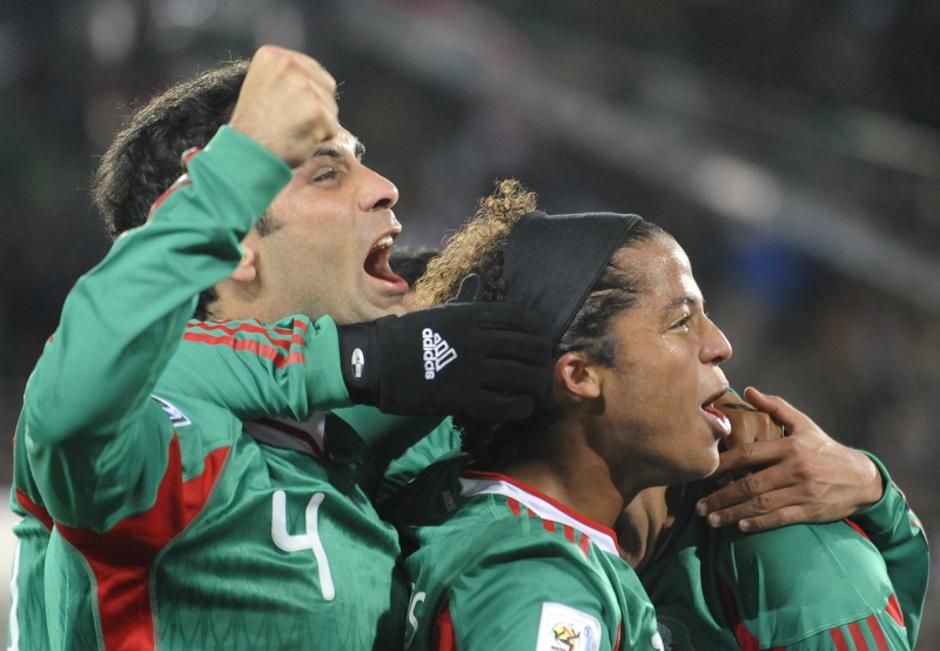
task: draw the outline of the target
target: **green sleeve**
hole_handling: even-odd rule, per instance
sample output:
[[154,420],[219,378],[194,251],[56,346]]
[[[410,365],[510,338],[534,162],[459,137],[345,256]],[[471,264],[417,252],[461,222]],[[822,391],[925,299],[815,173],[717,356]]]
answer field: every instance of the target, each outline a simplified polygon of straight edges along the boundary
[[854,514],[850,519],[862,529],[881,553],[896,594],[912,649],[917,641],[929,580],[929,547],[921,522],[909,506],[903,493],[897,486],[881,461],[873,454],[865,452],[878,468],[884,482],[884,492],[882,498],[873,505]]
[[331,458],[339,462],[366,461],[371,482],[376,485],[389,461],[440,425],[440,418],[416,418],[384,414],[375,407],[351,404],[340,367],[338,329],[332,319],[327,315],[312,323],[305,315],[293,315],[273,324],[262,324],[255,321],[188,322],[179,351],[171,360],[156,390],[158,396],[165,387],[168,394],[195,397],[226,409],[242,420],[275,416],[305,422],[314,411],[329,412],[325,427],[327,448]]
[[450,417],[442,422],[429,434],[410,447],[399,457],[388,463],[375,492],[375,501],[381,514],[382,507],[391,500],[422,471],[445,456],[460,450],[461,442],[459,431],[454,425]]
[[606,651],[613,650],[618,631],[612,630],[604,614],[619,611],[616,603],[611,604],[597,589],[594,582],[570,564],[563,564],[551,557],[512,558],[509,563],[493,557],[485,565],[465,573],[448,591],[447,601],[434,624],[439,628],[449,620],[454,632],[455,647],[461,651],[488,651],[493,648],[516,649],[550,649],[553,642],[564,648],[565,640],[570,640],[570,647]]
[[[892,611],[893,589],[881,556],[871,542],[845,522],[836,522],[828,524],[796,525],[750,535],[730,531],[722,533],[723,538],[718,550],[718,578],[725,614],[739,641],[750,636],[763,648],[786,647],[811,639],[819,633],[853,622],[888,617]],[[822,643],[825,637],[817,637],[817,642]],[[904,647],[909,648],[902,633]],[[835,648],[829,646],[805,648]]]
[[306,421],[315,410],[324,411],[349,404],[349,398],[340,369],[337,325],[326,315],[314,323],[304,315],[293,315],[273,324],[262,324],[255,321],[191,321],[186,324],[178,352],[170,361],[155,390],[158,396],[162,390],[199,399],[224,408],[243,420],[274,416]]
[[889,649],[893,651],[907,651],[913,648],[909,643],[904,628],[900,626],[884,611],[865,618],[847,623],[819,632],[786,647],[787,651],[868,651],[876,649]]
[[203,151],[188,159],[188,172],[158,201],[148,223],[121,236],[101,263],[80,278],[65,302],[59,326],[46,345],[27,386],[24,398],[25,444],[32,472],[51,516],[67,524],[105,529],[116,521],[113,509],[131,513],[151,506],[166,463],[170,424],[150,395],[178,346],[199,293],[229,275],[241,258],[240,241],[290,178],[290,170],[266,149],[224,126]]
[[16,427],[14,442],[14,469],[9,503],[12,511],[20,518],[13,528],[16,544],[11,575],[7,648],[25,651],[49,649],[47,636],[45,612],[44,565],[49,537],[49,528],[39,518],[43,511],[26,459],[25,451],[21,445],[24,425],[22,415]]
[[34,517],[27,515],[12,528],[17,541],[13,564],[10,587],[10,609],[8,623],[7,648],[23,651],[40,651],[50,648],[47,636],[45,612],[44,567],[47,546],[50,538],[48,530]]

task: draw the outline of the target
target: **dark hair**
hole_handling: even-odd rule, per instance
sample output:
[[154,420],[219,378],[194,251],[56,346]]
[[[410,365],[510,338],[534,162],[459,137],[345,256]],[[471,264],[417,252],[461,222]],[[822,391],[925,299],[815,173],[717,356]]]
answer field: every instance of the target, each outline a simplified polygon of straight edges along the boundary
[[416,247],[412,248],[395,248],[390,257],[390,265],[395,273],[401,277],[413,287],[416,282],[426,271],[429,261],[440,253],[437,249],[426,247]]
[[[180,156],[189,148],[205,146],[220,127],[229,121],[249,65],[248,61],[238,60],[206,72],[193,80],[177,84],[154,98],[130,117],[102,158],[95,174],[92,190],[93,203],[104,219],[107,232],[113,238],[130,229],[145,223],[152,204],[185,172]],[[203,319],[207,317],[207,307],[218,297],[212,288],[201,293],[194,317]],[[257,229],[262,233],[270,229],[263,217]]]
[[[516,223],[526,214],[536,209],[537,198],[515,180],[499,181],[494,194],[482,200],[476,213],[462,228],[449,238],[442,251],[429,265],[426,273],[417,284],[418,304],[425,306],[439,304],[454,295],[462,278],[473,272],[481,276],[481,300],[500,301],[506,292],[502,275],[504,253],[508,237]],[[565,352],[580,351],[593,360],[606,366],[613,366],[617,356],[616,342],[609,332],[612,318],[632,306],[645,288],[638,270],[624,264],[621,252],[639,242],[667,233],[652,222],[640,221],[628,234],[618,250],[609,260],[554,351],[556,359]],[[553,418],[554,409],[550,407],[521,422],[481,422],[462,418],[456,422],[462,429],[463,449],[471,455],[478,466],[491,470],[500,470],[511,464],[544,456],[547,452],[544,435],[545,426]]]

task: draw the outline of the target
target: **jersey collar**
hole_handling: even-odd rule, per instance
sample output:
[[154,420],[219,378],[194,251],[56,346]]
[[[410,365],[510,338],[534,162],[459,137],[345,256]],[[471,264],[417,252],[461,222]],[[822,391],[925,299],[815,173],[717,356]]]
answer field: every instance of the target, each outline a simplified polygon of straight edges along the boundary
[[570,526],[589,538],[596,546],[607,552],[620,557],[620,549],[614,533],[611,529],[589,519],[543,493],[512,478],[498,473],[464,470],[460,475],[461,495],[466,498],[484,494],[497,494],[512,498],[525,505],[528,510],[543,519]]

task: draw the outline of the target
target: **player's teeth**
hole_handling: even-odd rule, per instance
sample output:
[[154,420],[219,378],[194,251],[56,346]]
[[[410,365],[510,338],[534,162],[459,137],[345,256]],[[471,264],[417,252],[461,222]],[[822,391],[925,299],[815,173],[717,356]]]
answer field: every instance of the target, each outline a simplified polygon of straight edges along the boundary
[[394,238],[390,235],[386,235],[377,242],[373,248],[376,249],[386,248],[392,246],[394,242]]

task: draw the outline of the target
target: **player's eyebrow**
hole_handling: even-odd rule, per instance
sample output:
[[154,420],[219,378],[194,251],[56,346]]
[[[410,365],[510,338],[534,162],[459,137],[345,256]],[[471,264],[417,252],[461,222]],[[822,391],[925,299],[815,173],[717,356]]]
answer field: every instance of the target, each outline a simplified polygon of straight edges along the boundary
[[[700,302],[698,298],[690,295],[682,295],[674,298],[664,307],[662,311],[665,316],[674,309],[680,306],[687,305],[691,307],[695,306]],[[704,299],[701,302],[704,307]]]
[[323,156],[342,161],[345,157],[343,153],[335,147],[327,145],[321,145],[315,150],[311,156],[313,158]]
[[[345,154],[342,150],[330,145],[320,145],[313,153],[311,158],[322,156],[326,156],[335,160],[341,161],[345,159]],[[361,160],[364,155],[366,150],[364,145],[359,141],[355,139],[354,146],[354,154],[357,160]]]

